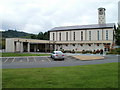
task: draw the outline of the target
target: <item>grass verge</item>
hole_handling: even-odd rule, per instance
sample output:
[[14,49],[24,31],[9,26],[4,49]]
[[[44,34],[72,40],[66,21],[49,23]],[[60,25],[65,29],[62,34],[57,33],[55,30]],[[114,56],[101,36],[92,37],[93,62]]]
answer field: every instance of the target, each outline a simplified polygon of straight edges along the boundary
[[11,57],[24,56],[50,56],[50,54],[37,54],[25,53],[2,53],[2,57]]
[[61,67],[43,68],[38,68],[20,69],[3,69],[3,78],[2,80],[3,84],[3,88],[117,88],[118,86],[118,63],[109,63],[105,64],[89,65],[74,66],[66,67]]

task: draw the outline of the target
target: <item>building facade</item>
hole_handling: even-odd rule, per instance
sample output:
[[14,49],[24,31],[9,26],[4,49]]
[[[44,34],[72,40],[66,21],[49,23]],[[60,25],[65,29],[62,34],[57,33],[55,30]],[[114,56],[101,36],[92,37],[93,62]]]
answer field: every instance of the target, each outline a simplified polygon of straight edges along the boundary
[[112,23],[108,24],[104,24],[98,25],[100,24],[91,25],[77,26],[59,27],[53,28],[50,32],[50,41],[54,43],[55,47],[55,50],[59,50],[61,49],[68,50],[81,51],[86,50],[91,51],[103,49],[104,51],[108,51],[112,48],[114,41],[114,24]]
[[105,12],[106,9],[104,8],[98,8],[98,24],[86,25],[69,26],[63,27],[56,27],[52,29],[49,31],[50,35],[50,41],[55,44],[54,45],[55,50],[61,50],[59,49],[68,50],[81,51],[86,50],[90,51],[99,50],[109,51],[113,46],[114,44],[114,28],[115,24],[113,23],[106,23]]

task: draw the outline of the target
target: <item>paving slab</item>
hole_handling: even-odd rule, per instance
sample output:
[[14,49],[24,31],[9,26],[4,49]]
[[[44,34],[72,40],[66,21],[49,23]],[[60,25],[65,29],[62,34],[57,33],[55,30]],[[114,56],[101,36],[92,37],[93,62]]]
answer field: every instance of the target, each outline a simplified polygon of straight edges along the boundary
[[75,56],[71,56],[73,57],[80,60],[93,60],[104,59],[104,57],[102,56],[90,56],[78,55],[73,55]]

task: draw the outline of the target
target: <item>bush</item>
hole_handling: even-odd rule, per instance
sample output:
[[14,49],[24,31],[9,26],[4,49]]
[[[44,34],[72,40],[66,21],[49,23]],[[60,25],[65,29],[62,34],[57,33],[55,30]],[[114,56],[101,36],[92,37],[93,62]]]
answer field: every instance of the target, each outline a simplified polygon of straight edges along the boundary
[[120,54],[120,48],[115,48],[117,49],[113,49],[109,52],[106,54]]
[[92,53],[92,51],[90,50],[86,50],[86,53]]
[[82,53],[82,51],[75,51],[75,53]]
[[86,51],[84,50],[82,50],[82,54],[86,54]]
[[71,52],[71,53],[75,53],[74,48]]
[[65,50],[64,53],[71,53],[71,50]]

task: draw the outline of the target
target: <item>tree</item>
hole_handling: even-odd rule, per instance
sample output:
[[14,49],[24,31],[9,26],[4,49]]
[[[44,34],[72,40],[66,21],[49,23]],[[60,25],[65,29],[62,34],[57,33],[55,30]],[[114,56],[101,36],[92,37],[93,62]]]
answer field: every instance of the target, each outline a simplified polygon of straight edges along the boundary
[[44,34],[44,40],[49,40],[49,34],[50,33],[46,32]]
[[37,39],[37,35],[32,34],[31,37],[31,39]]
[[42,33],[44,32],[39,32],[38,36],[37,34],[37,39],[44,40],[49,40],[49,33],[48,32]]
[[120,46],[120,26],[119,23],[117,28],[115,28],[115,40],[116,44]]
[[43,32],[39,32],[38,36],[37,37],[38,39],[43,40],[44,39],[44,35]]

